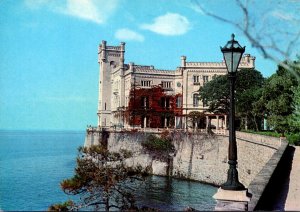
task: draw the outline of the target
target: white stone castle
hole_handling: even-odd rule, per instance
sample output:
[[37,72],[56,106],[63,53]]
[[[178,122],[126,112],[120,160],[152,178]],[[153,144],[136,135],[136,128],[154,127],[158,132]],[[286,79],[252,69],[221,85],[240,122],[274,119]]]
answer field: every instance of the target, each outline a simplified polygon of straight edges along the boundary
[[[191,128],[198,128],[197,123],[193,123],[187,118],[187,114],[193,111],[205,112],[207,106],[202,101],[198,99],[198,92],[200,87],[217,75],[223,75],[227,74],[226,66],[224,61],[218,62],[188,62],[185,56],[181,57],[180,66],[173,70],[164,70],[156,69],[152,66],[137,65],[133,63],[125,64],[125,43],[121,42],[119,46],[107,46],[106,41],[104,41],[99,45],[98,60],[100,67],[98,113],[98,127],[132,127],[119,116],[113,115],[122,112],[128,106],[130,89],[134,86],[145,88],[161,85],[167,95],[172,95],[181,94],[176,101],[177,106],[182,107],[182,116],[175,118],[173,127],[186,129]],[[212,114],[206,113],[206,120],[211,119],[216,130],[225,129],[227,118],[226,114]],[[255,68],[255,57],[250,56],[250,54],[245,54],[240,63],[239,68]],[[163,126],[169,127],[168,120]],[[147,126],[145,117],[143,127]],[[207,129],[208,120],[205,124]]]

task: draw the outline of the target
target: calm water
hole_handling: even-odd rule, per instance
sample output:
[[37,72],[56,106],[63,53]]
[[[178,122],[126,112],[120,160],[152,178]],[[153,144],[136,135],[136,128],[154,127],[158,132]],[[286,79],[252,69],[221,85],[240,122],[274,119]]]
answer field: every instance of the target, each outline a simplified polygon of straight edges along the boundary
[[[0,131],[0,210],[46,210],[50,204],[66,201],[71,198],[61,191],[59,184],[61,180],[72,176],[76,161],[77,147],[84,143],[85,132],[64,132],[42,131],[38,132],[28,131]],[[212,210],[215,203],[211,196],[216,192],[217,188],[211,186],[198,183],[161,177],[149,177],[146,182],[147,189],[142,186],[138,193],[139,204],[164,210],[182,210],[188,206],[201,210]]]

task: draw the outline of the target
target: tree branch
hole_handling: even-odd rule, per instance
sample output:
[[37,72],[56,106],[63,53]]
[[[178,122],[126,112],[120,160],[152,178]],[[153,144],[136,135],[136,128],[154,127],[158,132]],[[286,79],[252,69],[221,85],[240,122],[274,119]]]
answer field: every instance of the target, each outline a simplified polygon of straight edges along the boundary
[[[281,65],[289,71],[300,81],[300,76],[294,71],[292,67],[281,62],[284,60],[292,61],[293,49],[297,48],[300,37],[299,20],[292,15],[284,13],[285,14],[276,13],[278,18],[293,29],[296,33],[290,32],[288,28],[285,29],[285,33],[277,33],[281,29],[274,28],[273,22],[268,22],[269,19],[275,19],[274,13],[267,13],[259,14],[259,17],[264,17],[259,20],[262,24],[260,30],[256,28],[255,24],[258,20],[251,22],[249,12],[250,12],[249,1],[250,0],[246,0],[244,4],[242,0],[236,0],[236,4],[240,9],[243,15],[243,25],[239,22],[234,21],[207,10],[206,8],[200,5],[199,1],[195,0],[191,0],[193,6],[197,8],[197,11],[201,11],[202,14],[209,16],[215,19],[225,23],[233,26],[242,32],[252,45],[252,46],[258,50],[263,57]],[[280,40],[286,43],[286,48],[282,48],[280,43],[275,41],[276,32],[278,36],[286,35],[289,38],[283,39],[281,38]],[[272,29],[271,31],[274,32],[268,35],[267,30]],[[281,2],[281,6],[289,3]],[[294,27],[289,25],[287,24],[294,24]],[[296,2],[292,2],[296,5]],[[269,40],[270,44],[267,44]],[[285,26],[284,24],[280,26]]]

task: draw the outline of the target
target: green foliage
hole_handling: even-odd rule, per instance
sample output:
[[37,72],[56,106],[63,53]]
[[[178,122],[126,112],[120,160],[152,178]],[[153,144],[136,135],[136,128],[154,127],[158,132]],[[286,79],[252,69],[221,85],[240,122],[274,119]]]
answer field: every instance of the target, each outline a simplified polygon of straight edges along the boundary
[[70,200],[63,203],[60,203],[52,205],[48,208],[48,211],[68,211],[74,206],[74,202]]
[[135,199],[133,193],[132,193],[138,185],[138,182],[143,180],[142,174],[143,176],[142,170],[138,166],[136,169],[127,167],[125,164],[125,159],[132,156],[132,151],[122,150],[118,152],[110,152],[103,146],[96,145],[88,148],[86,147],[80,147],[78,150],[77,165],[75,169],[75,175],[72,177],[61,182],[61,188],[66,194],[73,195],[80,195],[80,201],[76,202],[72,202],[72,204],[58,204],[51,206],[51,209],[56,210],[64,209],[73,210],[77,210],[79,209],[93,206],[95,210],[105,210],[107,211],[113,208],[120,210],[132,209],[135,208]]
[[[261,111],[257,107],[256,103],[259,99],[261,95],[262,91],[261,87],[262,87],[264,83],[264,79],[260,72],[254,69],[242,69],[237,73],[236,86],[236,113],[237,117],[243,118],[247,119],[246,124],[247,124],[258,130],[259,126],[258,122],[261,117]],[[227,75],[222,76],[217,76],[211,81],[205,84],[199,91],[199,95],[201,99],[205,99],[208,103],[209,108],[208,111],[215,113],[222,113],[229,114],[229,84]]]
[[205,118],[205,114],[202,112],[197,111],[193,111],[188,114],[188,118],[193,122],[197,121],[203,118]]
[[291,131],[290,125],[291,123],[291,117],[294,110],[293,105],[294,93],[294,89],[298,86],[298,82],[295,76],[289,71],[288,71],[281,66],[278,66],[277,72],[270,77],[267,81],[264,87],[260,101],[263,102],[263,109],[267,117],[268,123],[274,130],[283,134],[286,132]]
[[159,138],[157,135],[150,134],[145,141],[142,142],[142,145],[145,151],[152,155],[154,157],[158,158],[162,160],[166,160],[169,156],[169,154],[174,152],[175,150],[175,148],[173,144],[172,145],[172,140],[168,132],[166,131],[164,131]]
[[289,144],[290,144],[298,146],[300,146],[300,133],[296,133],[298,134],[293,134],[287,135],[287,140],[288,138]]
[[215,76],[214,79],[208,82],[202,87],[200,87],[199,94],[200,99],[208,102],[209,109],[208,110],[209,112],[218,113],[227,113],[229,110],[229,86],[227,76]]
[[300,85],[298,85],[294,90],[294,96],[292,105],[293,109],[293,112],[291,116],[290,116],[288,121],[290,128],[291,131],[296,133],[297,131],[299,134],[300,130]]
[[148,136],[147,140],[142,143],[142,146],[148,150],[150,151],[165,152],[170,152],[174,150],[174,147],[170,139],[160,138],[152,134]]
[[[262,122],[263,117],[267,119],[268,125],[271,129],[279,133],[283,136],[286,133],[300,133],[300,91],[299,78],[296,76],[300,76],[300,57],[295,62],[285,62],[289,67],[293,68],[293,71],[287,70],[281,65],[278,66],[278,71],[266,80],[265,80],[259,72],[253,69],[243,69],[237,72],[236,89],[236,117],[241,120],[241,125],[245,127],[245,129],[254,129],[257,131],[261,130]],[[209,105],[208,112],[219,113],[223,113],[228,114],[229,96],[229,88],[227,76],[218,76],[200,88],[199,93],[200,98],[208,101]]]
[[254,69],[242,69],[237,73],[236,96],[236,111],[237,115],[242,120],[242,124],[244,128],[248,128],[258,130],[260,129],[260,125],[262,114],[258,111],[256,107],[256,103],[261,96],[262,91],[262,87],[264,84],[265,80],[260,72]]
[[131,158],[133,155],[132,151],[124,149],[121,149],[120,152],[120,154],[124,156],[124,158]]

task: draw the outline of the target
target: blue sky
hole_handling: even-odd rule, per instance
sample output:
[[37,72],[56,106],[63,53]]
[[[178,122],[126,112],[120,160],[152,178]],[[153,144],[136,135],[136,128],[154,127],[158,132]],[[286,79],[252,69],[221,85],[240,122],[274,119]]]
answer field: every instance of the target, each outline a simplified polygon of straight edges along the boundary
[[[87,124],[96,125],[97,121],[98,78],[99,70],[97,59],[98,44],[105,39],[109,45],[118,45],[122,41],[126,42],[125,63],[132,62],[144,65],[153,65],[157,68],[164,69],[175,69],[180,63],[180,55],[187,55],[187,61],[222,61],[222,56],[219,47],[224,45],[230,38],[231,33],[235,33],[237,41],[246,46],[246,52],[256,56],[256,68],[268,77],[276,71],[276,64],[261,57],[257,51],[250,44],[240,31],[232,26],[216,20],[203,14],[200,9],[196,7],[195,1],[183,0],[80,0],[0,0],[0,80],[0,129],[53,129],[84,130]],[[241,14],[237,9],[234,1],[226,0],[204,1],[199,0],[200,4],[222,16],[226,16],[234,20],[239,19]],[[265,6],[260,4],[263,9],[268,9],[265,1]]]

